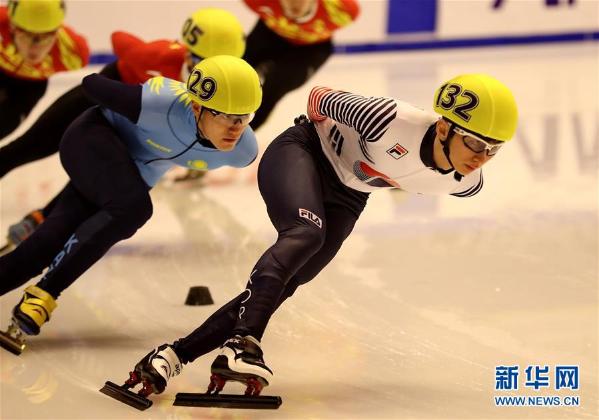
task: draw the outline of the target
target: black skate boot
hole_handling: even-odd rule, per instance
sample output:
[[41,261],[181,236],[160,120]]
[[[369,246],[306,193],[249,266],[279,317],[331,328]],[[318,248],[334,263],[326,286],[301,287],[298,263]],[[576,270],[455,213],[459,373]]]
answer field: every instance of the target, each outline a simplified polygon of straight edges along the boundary
[[0,345],[18,356],[24,350],[25,346],[24,335],[38,335],[40,331],[41,326],[50,319],[50,315],[57,306],[55,299],[48,293],[42,289],[36,286],[30,286],[25,289],[24,294],[20,302],[14,308],[11,323],[6,332],[0,332]]
[[[109,396],[134,407],[140,410],[144,410],[148,408],[152,405],[152,401],[146,398],[152,393],[159,394],[165,390],[169,378],[179,375],[182,370],[182,364],[171,346],[167,344],[163,344],[156,349],[147,354],[141,361],[137,363],[133,371],[129,373],[130,377],[121,387],[108,380],[100,391]],[[140,383],[142,383],[142,387],[136,394],[129,390]]]
[[[264,386],[268,385],[272,378],[273,374],[263,361],[263,353],[257,340],[250,336],[243,337],[235,336],[224,343],[221,347],[221,351],[211,366],[211,373],[210,384],[205,394],[189,393],[178,393],[173,405],[188,406],[237,408],[264,409],[276,409],[281,405],[282,399],[278,396],[263,396],[259,395]],[[241,382],[246,385],[245,395],[225,394],[219,394],[228,380]]]

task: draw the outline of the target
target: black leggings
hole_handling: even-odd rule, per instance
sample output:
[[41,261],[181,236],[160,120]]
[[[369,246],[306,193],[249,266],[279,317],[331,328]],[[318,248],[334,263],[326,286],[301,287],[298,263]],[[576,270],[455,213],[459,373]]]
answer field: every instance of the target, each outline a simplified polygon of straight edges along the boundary
[[262,20],[259,20],[248,36],[244,59],[257,70],[263,80],[263,96],[261,105],[251,123],[251,127],[256,130],[264,123],[279,100],[289,92],[303,85],[325,63],[332,53],[333,47],[330,40],[314,44],[302,45],[292,44],[268,28]]
[[11,77],[0,70],[0,140],[8,135],[18,127],[22,121],[26,118],[42,96],[45,94],[48,84],[47,80],[30,80]]
[[55,206],[46,219],[33,234],[12,252],[0,258],[0,296],[38,275],[48,266],[48,270],[38,285],[55,298],[107,252],[116,242],[131,237],[152,215],[152,205],[148,188],[131,158],[127,149],[98,108],[94,107],[86,111],[74,121],[66,131],[60,146],[61,161],[70,179],[58,197]]
[[[57,99],[52,105],[47,108],[26,132],[5,146],[0,149],[0,178],[15,168],[51,155],[58,151],[61,138],[68,127],[78,115],[95,104],[85,96],[81,85],[77,85]],[[120,81],[120,76],[115,62],[104,67],[101,72],[104,76]],[[2,124],[4,126],[4,109],[0,99],[0,112]]]
[[341,183],[323,153],[316,131],[311,123],[305,123],[286,130],[267,148],[260,163],[258,175],[259,186],[270,218],[278,233],[278,240],[262,256],[254,267],[245,291],[218,310],[190,335],[177,341],[174,346],[177,353],[184,363],[190,362],[217,347],[234,334],[251,335],[260,340],[272,313],[301,285],[313,279],[334,257],[352,230],[356,221],[366,204],[368,194],[352,190]]

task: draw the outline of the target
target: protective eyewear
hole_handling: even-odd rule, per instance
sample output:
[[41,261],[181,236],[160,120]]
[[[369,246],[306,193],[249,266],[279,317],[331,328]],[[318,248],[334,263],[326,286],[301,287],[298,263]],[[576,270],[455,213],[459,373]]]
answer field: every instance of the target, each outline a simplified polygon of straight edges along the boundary
[[46,46],[54,42],[56,35],[57,31],[53,31],[42,33],[35,33],[27,31],[18,27],[15,27],[15,36],[26,40],[29,44],[34,45]]
[[453,127],[454,132],[462,136],[463,143],[467,148],[476,153],[480,153],[486,151],[488,156],[492,156],[496,154],[502,146],[502,144],[491,144],[488,142],[477,136],[458,127]]
[[227,114],[208,108],[203,108],[207,111],[214,116],[215,120],[224,125],[234,125],[239,122],[242,125],[248,125],[253,119],[256,113],[244,114]]

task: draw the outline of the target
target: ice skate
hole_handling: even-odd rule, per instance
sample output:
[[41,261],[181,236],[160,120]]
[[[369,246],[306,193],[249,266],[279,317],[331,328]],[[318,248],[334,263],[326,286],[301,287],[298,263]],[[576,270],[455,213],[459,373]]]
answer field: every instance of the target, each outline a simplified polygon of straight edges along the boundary
[[6,349],[18,355],[24,350],[25,346],[24,335],[35,335],[39,334],[41,326],[49,320],[51,314],[57,305],[53,297],[42,289],[36,286],[30,286],[25,289],[24,295],[20,302],[14,307],[11,323],[6,332],[0,332],[0,345]]
[[1,256],[13,251],[18,245],[29,237],[44,220],[44,216],[40,210],[35,210],[27,215],[19,222],[10,226],[8,231],[6,244],[0,248],[0,256]]
[[[262,389],[269,384],[272,379],[273,373],[266,365],[263,359],[263,353],[257,340],[250,336],[243,337],[236,336],[224,342],[220,353],[212,364],[210,383],[206,394],[181,393],[177,394],[174,405],[212,407],[264,409],[277,409],[283,401],[277,396],[260,396]],[[240,382],[246,385],[245,395],[219,394],[227,381],[233,381]]]
[[250,336],[243,337],[239,336],[235,336],[225,342],[221,348],[221,352],[212,364],[211,369],[212,374],[208,392],[217,394],[223,389],[225,382],[231,380],[247,384],[246,395],[259,395],[263,387],[268,385],[273,375],[272,371],[265,364],[263,358],[263,353],[257,340]]
[[6,331],[0,331],[0,346],[7,350],[16,355],[20,355],[26,346],[23,332],[19,328],[13,318]]
[[[182,365],[178,357],[171,346],[167,344],[163,344],[156,349],[147,354],[141,361],[137,363],[133,371],[129,373],[129,379],[121,386],[117,385],[110,381],[106,382],[104,387],[100,391],[109,396],[140,410],[144,410],[148,408],[152,405],[152,401],[147,398],[151,393],[160,394],[165,390],[169,378],[176,376],[182,371]],[[136,393],[128,390],[135,387],[141,383],[143,387]]]

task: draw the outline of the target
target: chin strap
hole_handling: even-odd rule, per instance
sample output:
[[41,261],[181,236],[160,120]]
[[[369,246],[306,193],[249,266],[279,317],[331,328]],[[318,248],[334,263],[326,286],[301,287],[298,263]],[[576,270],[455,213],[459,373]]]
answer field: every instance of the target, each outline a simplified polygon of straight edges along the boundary
[[199,120],[201,117],[205,109],[206,108],[202,107],[199,114],[198,119],[197,127],[196,140],[200,145],[211,148],[216,149],[216,148],[212,142],[203,134],[199,126]]
[[441,142],[443,147],[443,151],[446,158],[448,162],[451,167],[451,170],[455,170],[455,168],[451,160],[450,155],[449,145],[451,140],[455,133],[451,127],[448,135],[446,139],[442,141]]

